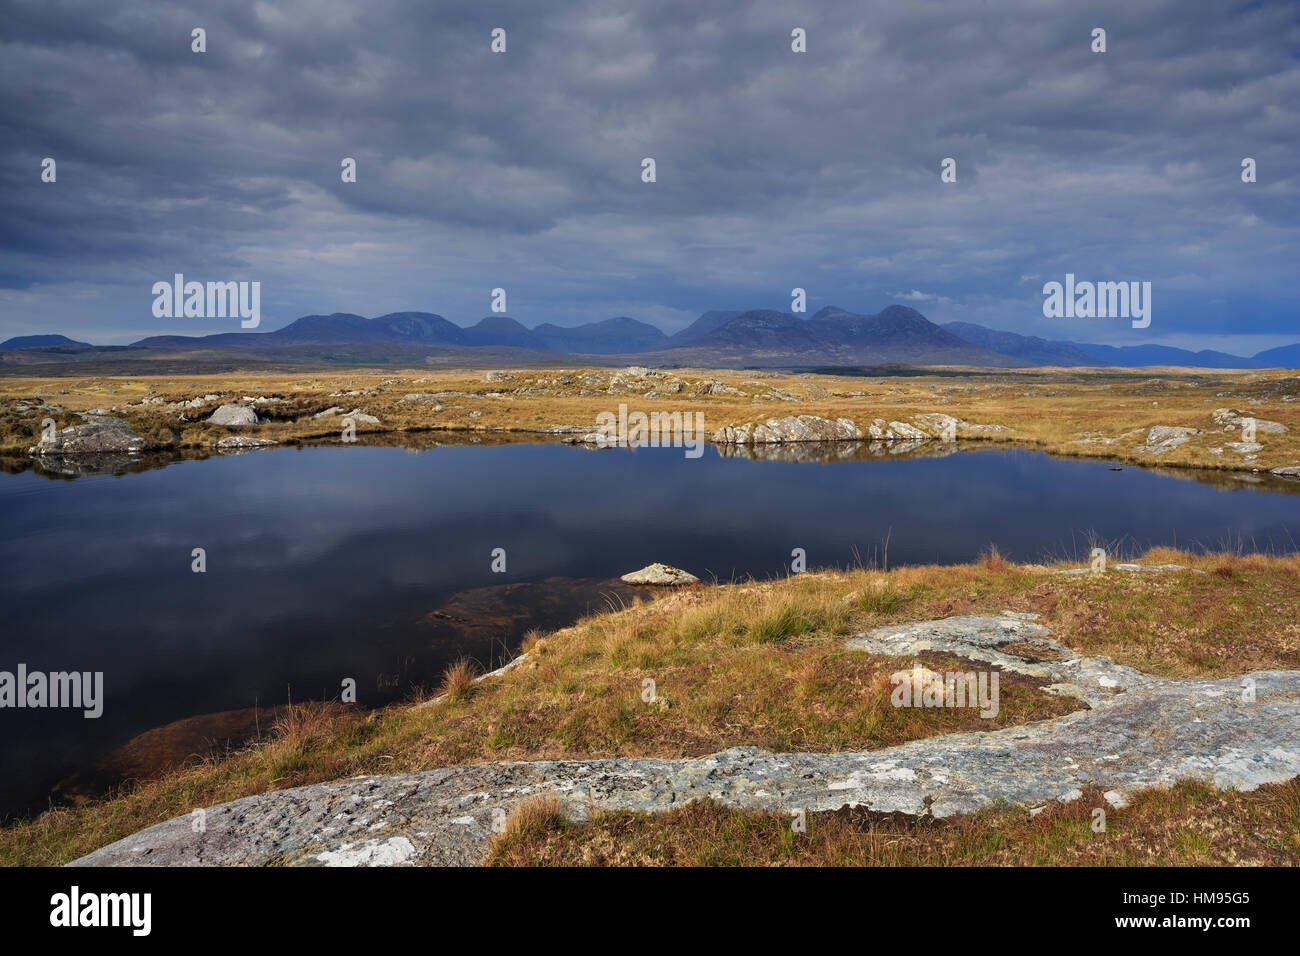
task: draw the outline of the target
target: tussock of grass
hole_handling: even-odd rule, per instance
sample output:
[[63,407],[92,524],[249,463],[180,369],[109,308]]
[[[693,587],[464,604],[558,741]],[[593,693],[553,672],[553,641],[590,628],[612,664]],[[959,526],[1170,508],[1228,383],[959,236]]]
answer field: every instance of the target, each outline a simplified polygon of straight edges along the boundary
[[503,853],[511,853],[513,847],[527,845],[543,835],[562,832],[570,825],[560,800],[551,795],[538,795],[526,798],[515,806],[507,816],[503,830],[492,838],[493,846]]
[[476,678],[478,674],[477,667],[469,660],[461,657],[448,667],[444,673],[439,689],[439,694],[445,695],[452,703],[460,703],[468,700],[474,691]]
[[[1300,557],[1187,554],[1163,549],[1142,556],[1143,562],[1191,565],[1210,573],[1047,576],[1045,567],[1003,563],[811,572],[784,579],[677,590],[650,603],[593,615],[566,629],[529,637],[529,657],[518,669],[476,685],[468,697],[366,712],[351,706],[305,704],[289,709],[270,736],[240,751],[131,784],[107,799],[50,812],[0,829],[0,863],[62,863],[166,818],[243,796],[365,773],[399,773],[478,761],[614,757],[692,757],[743,744],[781,751],[869,750],[947,732],[1012,726],[1074,710],[1080,703],[1042,693],[1041,683],[1003,672],[999,715],[991,722],[964,710],[892,708],[887,675],[914,662],[845,650],[845,635],[896,622],[1008,610],[1036,612],[1066,646],[1174,677],[1229,676],[1260,669],[1300,669]],[[924,662],[935,670],[969,670],[971,662],[927,656]],[[473,671],[463,669],[446,685],[464,688]]]
[[981,555],[981,564],[986,570],[996,573],[1004,571],[1009,567],[1008,562],[1002,555],[996,544],[990,544]]

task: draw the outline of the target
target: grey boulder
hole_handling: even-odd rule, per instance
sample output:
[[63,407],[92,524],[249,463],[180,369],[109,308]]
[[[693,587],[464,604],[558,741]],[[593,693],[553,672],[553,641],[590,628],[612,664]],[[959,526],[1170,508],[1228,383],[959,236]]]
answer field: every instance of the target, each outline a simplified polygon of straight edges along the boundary
[[699,579],[695,576],[683,570],[661,563],[655,563],[636,571],[621,576],[621,580],[625,583],[639,585],[673,586],[698,583]]
[[260,422],[254,409],[246,405],[234,403],[220,405],[207,420],[210,424],[225,426],[240,426],[255,425]]
[[113,416],[87,416],[90,420],[85,424],[66,428],[40,440],[36,445],[29,449],[30,454],[45,456],[61,456],[131,452],[141,452],[150,449],[150,443],[134,432],[126,422]]

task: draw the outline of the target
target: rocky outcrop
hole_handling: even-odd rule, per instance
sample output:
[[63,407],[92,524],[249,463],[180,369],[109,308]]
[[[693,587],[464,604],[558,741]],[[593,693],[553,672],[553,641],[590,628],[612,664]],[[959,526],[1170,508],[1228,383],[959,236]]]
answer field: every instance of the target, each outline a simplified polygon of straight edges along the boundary
[[1080,575],[1113,571],[1136,573],[1153,573],[1187,571],[1196,574],[1206,573],[1198,569],[1190,569],[1185,566],[1173,564],[1155,565],[1148,565],[1133,563],[1113,563],[1107,565],[1101,571],[1095,571],[1089,567],[1047,571],[1048,575]]
[[1153,426],[1148,432],[1144,445],[1137,447],[1136,452],[1147,454],[1159,454],[1176,448],[1186,443],[1191,437],[1200,433],[1199,429],[1177,426]]
[[312,420],[318,420],[337,417],[340,421],[345,418],[351,418],[355,424],[377,424],[381,421],[376,417],[365,413],[362,409],[358,408],[346,412],[336,405],[312,416]]
[[437,396],[426,393],[409,393],[399,400],[399,404],[423,404],[434,405],[434,411],[439,411],[442,407]]
[[778,442],[817,442],[861,439],[863,435],[852,420],[843,418],[834,421],[811,415],[800,415],[735,426],[725,426],[713,434],[711,441],[721,444],[773,443]]
[[874,419],[868,429],[868,433],[872,439],[889,441],[896,440],[902,440],[913,441],[930,439],[931,435],[924,430],[900,421],[891,421],[887,422],[883,419]]
[[1020,727],[945,735],[866,752],[776,754],[744,746],[694,760],[618,759],[477,764],[394,776],[366,776],[250,797],[206,810],[204,832],[195,833],[188,814],[157,825],[77,860],[73,865],[473,865],[483,861],[490,834],[514,805],[533,795],[554,796],[572,820],[586,820],[593,811],[621,809],[662,812],[705,797],[737,808],[816,812],[848,806],[939,817],[973,812],[997,802],[1033,807],[1080,798],[1084,786],[1099,787],[1113,806],[1124,806],[1135,791],[1195,777],[1222,789],[1247,790],[1300,775],[1300,671],[1266,671],[1220,680],[1174,680],[1147,675],[1102,657],[1081,656],[1053,640],[1034,615],[1002,613],[879,628],[850,639],[848,648],[896,657],[938,651],[1052,681],[1049,691],[1081,698],[1090,708]]
[[661,563],[655,563],[638,570],[621,576],[620,580],[627,584],[638,585],[675,586],[698,583],[699,579],[695,576],[681,569]]
[[230,403],[219,406],[206,421],[211,424],[232,427],[239,427],[259,424],[259,419],[254,409],[248,405],[236,403]]
[[1294,479],[1300,479],[1300,465],[1296,466],[1287,466],[1275,468],[1271,470],[1271,474],[1276,475],[1280,477]]
[[590,432],[583,434],[568,435],[561,440],[564,444],[576,445],[592,448],[605,449],[626,446],[627,442],[620,442],[615,436],[611,436],[603,432]]
[[254,438],[247,436],[229,436],[219,440],[216,444],[217,449],[224,451],[244,451],[273,446],[279,443],[269,439]]
[[953,440],[960,436],[997,433],[1010,431],[1005,426],[974,424],[940,413],[928,413],[912,417],[911,423],[877,418],[867,427],[865,435],[855,422],[846,418],[832,420],[810,415],[802,415],[732,426],[725,426],[713,434],[712,442],[722,445],[734,445],[776,443],[851,441],[865,437],[878,442],[898,442],[912,445],[936,439]]
[[1215,409],[1212,415],[1213,421],[1228,430],[1238,429],[1253,420],[1256,433],[1282,434],[1288,432],[1288,427],[1279,422],[1256,418],[1242,413],[1238,409],[1225,408]]
[[29,454],[54,457],[108,454],[137,453],[149,450],[151,444],[139,435],[122,419],[106,415],[88,415],[86,423],[56,431],[41,440],[29,449]]

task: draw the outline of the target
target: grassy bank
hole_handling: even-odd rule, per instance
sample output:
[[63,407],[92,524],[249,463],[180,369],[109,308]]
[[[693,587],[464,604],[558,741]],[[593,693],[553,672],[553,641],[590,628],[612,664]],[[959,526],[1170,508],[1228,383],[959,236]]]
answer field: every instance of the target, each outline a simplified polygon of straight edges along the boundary
[[[1145,563],[1185,563],[1208,573],[1047,576],[1045,566],[1012,565],[994,555],[966,566],[816,572],[777,581],[694,587],[590,617],[555,633],[530,635],[525,663],[506,674],[473,685],[464,669],[448,676],[448,697],[364,712],[337,703],[288,707],[268,736],[234,753],[198,758],[189,766],[127,785],[109,798],[54,810],[0,829],[0,863],[53,864],[67,861],[161,820],[242,796],[365,773],[397,773],[467,762],[620,756],[690,757],[744,744],[779,751],[865,750],[958,730],[1011,726],[1079,709],[1081,702],[1044,693],[1040,682],[1006,672],[1001,675],[1001,710],[993,722],[963,710],[890,707],[888,675],[913,661],[844,650],[845,635],[892,622],[1007,610],[1039,613],[1061,643],[1166,676],[1223,677],[1261,668],[1300,669],[1300,558],[1185,554],[1162,549],[1143,556]],[[932,669],[968,669],[968,663],[923,656]],[[645,694],[647,680],[655,682],[652,703]]]

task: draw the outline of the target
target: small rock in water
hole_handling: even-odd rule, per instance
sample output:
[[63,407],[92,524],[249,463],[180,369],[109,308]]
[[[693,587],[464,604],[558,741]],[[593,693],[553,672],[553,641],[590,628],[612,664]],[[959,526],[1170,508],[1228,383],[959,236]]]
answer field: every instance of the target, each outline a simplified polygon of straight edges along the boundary
[[254,438],[246,436],[229,436],[219,440],[216,444],[217,449],[227,450],[232,449],[240,450],[275,446],[278,442],[268,439]]
[[695,576],[683,570],[661,563],[655,563],[641,569],[624,575],[620,579],[625,583],[639,585],[673,586],[698,583],[699,579]]

